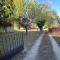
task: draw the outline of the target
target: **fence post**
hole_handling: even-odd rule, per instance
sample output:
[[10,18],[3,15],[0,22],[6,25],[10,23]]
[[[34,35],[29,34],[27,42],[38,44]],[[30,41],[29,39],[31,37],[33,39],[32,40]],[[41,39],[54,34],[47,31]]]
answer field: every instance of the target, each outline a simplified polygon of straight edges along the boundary
[[23,31],[22,34],[22,41],[21,42],[24,47],[24,42],[23,37],[24,39],[23,35]]
[[2,38],[2,44],[3,50],[3,54],[5,54],[4,43],[4,38]]

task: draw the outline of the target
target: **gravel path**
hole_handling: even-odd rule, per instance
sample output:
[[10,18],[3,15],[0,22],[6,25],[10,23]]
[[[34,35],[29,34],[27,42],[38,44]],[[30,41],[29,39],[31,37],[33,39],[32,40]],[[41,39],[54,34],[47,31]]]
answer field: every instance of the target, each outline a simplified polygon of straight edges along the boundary
[[49,36],[46,34],[45,33],[43,40],[42,38],[42,42],[40,46],[38,52],[39,50],[37,57],[36,56],[37,59],[35,60],[56,60],[56,58],[54,57],[56,57],[54,53],[52,48],[53,48],[49,39]]

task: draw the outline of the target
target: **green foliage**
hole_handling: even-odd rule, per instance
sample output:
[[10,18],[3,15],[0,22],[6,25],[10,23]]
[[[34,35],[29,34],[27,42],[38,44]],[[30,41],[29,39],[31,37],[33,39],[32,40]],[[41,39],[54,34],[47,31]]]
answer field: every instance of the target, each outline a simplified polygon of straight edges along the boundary
[[38,26],[40,30],[42,30],[45,23],[45,20],[41,20],[37,22],[37,26]]
[[0,27],[0,32],[4,32],[5,31],[1,28]]
[[4,28],[5,32],[7,32],[7,27],[12,26],[11,22],[10,22],[9,18],[11,15],[11,11],[12,13],[11,9],[13,9],[9,6],[11,6],[10,2],[12,1],[8,0],[7,1],[5,0],[1,0],[0,3],[0,9],[1,7],[0,12],[0,27]]
[[13,0],[13,1],[15,8],[15,12],[14,12],[16,16],[16,17],[24,15],[23,14],[24,4],[24,0]]
[[46,20],[44,27],[44,28],[48,28],[51,27],[51,23],[47,21]]
[[[53,22],[53,20],[57,20],[56,17],[57,19],[57,15],[55,11],[53,10],[50,11],[49,8],[45,8],[49,6],[45,6],[47,5],[44,3],[38,3],[34,0],[27,0],[29,1],[25,0],[0,0],[0,27],[5,27],[6,29],[9,25],[10,27],[13,22],[18,20],[17,17],[22,16],[24,16],[28,18],[27,20],[26,22],[21,24],[21,22],[20,25],[22,25],[25,29],[26,25],[25,23],[28,23],[27,21],[28,21],[28,19],[31,19],[33,23],[34,20],[37,25],[36,21],[37,23],[38,21],[38,26],[41,27],[43,26],[43,25],[45,26],[44,27],[48,28],[52,23],[45,22],[47,23],[44,24],[46,25],[44,25],[42,21],[42,25],[41,23],[40,20],[46,20],[47,21],[48,20],[49,22]],[[40,26],[41,24],[42,26]],[[2,15],[4,16],[1,16]],[[31,21],[29,21],[29,22],[30,22]],[[29,24],[27,24],[27,25],[28,25]]]

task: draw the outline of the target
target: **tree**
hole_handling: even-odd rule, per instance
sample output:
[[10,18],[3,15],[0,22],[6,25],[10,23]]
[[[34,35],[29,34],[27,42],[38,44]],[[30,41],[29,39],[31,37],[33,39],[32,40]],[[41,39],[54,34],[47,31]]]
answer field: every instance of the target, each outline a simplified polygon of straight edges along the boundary
[[15,12],[14,12],[16,16],[16,17],[21,16],[23,16],[24,11],[23,13],[24,5],[24,0],[13,0],[13,3],[15,7]]
[[28,15],[29,19],[36,19],[34,18],[38,15],[36,13],[37,9],[36,11],[37,7],[37,4],[35,0],[30,0],[29,4],[26,4],[28,11]]
[[37,22],[37,24],[40,30],[42,31],[43,29],[44,23],[45,25],[45,20],[41,20]]
[[26,32],[26,35],[28,33],[29,25],[29,19],[24,16],[20,16],[19,19],[19,21],[18,21],[20,25],[24,28],[25,28]]
[[9,9],[7,3],[6,5],[6,0],[1,0],[0,3],[0,9],[1,7],[0,12],[0,27],[4,28],[5,32],[7,32],[7,27],[11,26],[12,24],[11,23],[8,19],[9,15],[10,17],[10,11],[11,13],[10,8]]
[[[4,28],[5,32],[7,32],[7,27],[12,26],[12,24],[14,21],[14,19],[15,21],[17,17],[15,16],[18,16],[14,13],[16,12],[15,9],[14,0],[0,0],[0,9],[1,7],[0,12],[0,16],[1,18],[0,19],[1,23],[0,21],[0,26]],[[3,23],[2,24],[2,22],[3,22]],[[8,24],[9,24],[9,25],[8,26]]]

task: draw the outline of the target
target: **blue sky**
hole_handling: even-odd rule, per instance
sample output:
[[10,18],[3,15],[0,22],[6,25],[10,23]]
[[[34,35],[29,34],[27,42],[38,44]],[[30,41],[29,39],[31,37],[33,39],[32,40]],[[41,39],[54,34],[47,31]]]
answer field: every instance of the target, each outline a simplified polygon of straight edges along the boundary
[[[56,11],[58,16],[60,16],[60,0],[51,0],[51,4],[52,8]],[[42,2],[43,0],[36,0],[39,2]],[[46,1],[48,0],[44,0],[45,1]]]

